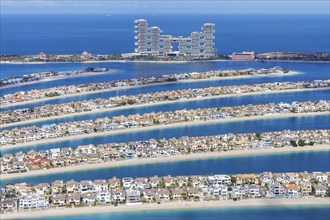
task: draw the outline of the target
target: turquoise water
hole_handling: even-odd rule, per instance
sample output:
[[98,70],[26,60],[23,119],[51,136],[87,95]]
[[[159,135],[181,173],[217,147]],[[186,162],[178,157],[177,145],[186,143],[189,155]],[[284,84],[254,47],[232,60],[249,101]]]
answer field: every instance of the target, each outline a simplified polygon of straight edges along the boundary
[[328,220],[330,217],[330,212],[328,207],[320,206],[302,206],[284,207],[280,206],[278,207],[255,207],[241,208],[209,209],[176,210],[166,211],[149,211],[125,213],[114,213],[71,216],[41,218],[47,220],[58,219],[83,220],[96,219],[94,220],[108,219],[125,220],[129,219],[144,220],[158,219],[159,220],[169,220],[167,219],[176,220],[199,220],[203,219],[208,220],[235,220],[239,219],[252,220],[298,220]]

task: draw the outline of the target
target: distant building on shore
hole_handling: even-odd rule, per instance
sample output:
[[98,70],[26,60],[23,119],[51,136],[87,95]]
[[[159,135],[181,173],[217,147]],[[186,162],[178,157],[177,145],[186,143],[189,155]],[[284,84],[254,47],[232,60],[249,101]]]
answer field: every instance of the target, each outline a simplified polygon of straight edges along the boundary
[[[202,32],[192,32],[190,36],[187,37],[179,36],[178,37],[170,35],[161,35],[162,31],[158,26],[148,27],[147,21],[143,19],[138,19],[140,20],[135,20],[135,40],[136,38],[135,47],[135,52],[141,55],[149,55],[180,56],[208,57],[212,57],[216,55],[214,30],[215,24],[211,23],[205,23],[202,28]],[[178,44],[178,51],[173,51],[173,44]]]
[[266,53],[258,54],[257,57],[258,59],[262,59],[263,60],[267,59],[274,60],[272,59],[279,60],[320,60],[327,59],[328,57],[328,53],[324,52],[316,52],[313,54],[308,54],[293,52],[268,52],[270,53]]
[[315,52],[314,55],[319,58],[324,58],[328,56],[328,53],[324,52]]
[[272,52],[268,53],[258,54],[258,58],[265,59],[285,59],[296,58],[300,55],[298,53],[294,52]]
[[46,59],[46,54],[44,52],[40,52],[39,55],[39,59]]
[[81,55],[82,60],[87,61],[91,60],[92,59],[92,55],[86,51],[84,51]]
[[240,53],[236,52],[235,51],[232,55],[232,60],[235,61],[250,61],[255,59],[255,55],[254,52],[246,52],[244,51]]

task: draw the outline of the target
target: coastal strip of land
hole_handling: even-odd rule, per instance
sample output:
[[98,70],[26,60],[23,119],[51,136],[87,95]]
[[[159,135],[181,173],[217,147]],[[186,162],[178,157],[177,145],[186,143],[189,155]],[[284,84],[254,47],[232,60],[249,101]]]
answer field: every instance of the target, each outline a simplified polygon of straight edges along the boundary
[[1,214],[1,219],[34,218],[38,218],[56,216],[80,215],[109,213],[126,212],[141,212],[146,211],[169,210],[174,211],[172,210],[206,209],[221,209],[232,208],[255,207],[270,207],[279,206],[277,207],[286,206],[300,206],[304,207],[319,206],[329,206],[330,202],[329,198],[310,198],[288,199],[284,198],[280,199],[269,199],[264,198],[260,199],[249,199],[237,201],[230,200],[224,201],[205,201],[193,202],[189,201],[175,202],[167,202],[160,204],[150,203],[152,204],[132,205],[106,206],[67,208],[56,208],[44,210],[39,210],[6,214]]
[[33,145],[40,145],[50,143],[56,143],[71,140],[69,141],[80,139],[84,139],[104,136],[108,136],[121,134],[125,134],[135,132],[144,132],[161,129],[168,129],[181,127],[196,126],[204,125],[225,123],[245,121],[264,120],[280,119],[294,117],[303,117],[322,116],[330,114],[327,110],[326,112],[317,112],[295,113],[289,113],[266,115],[261,115],[259,116],[222,118],[213,120],[201,121],[193,121],[176,123],[168,124],[155,125],[146,127],[130,128],[121,130],[113,130],[101,132],[85,134],[77,134],[79,135],[61,137],[50,139],[43,139],[34,141],[15,144],[9,144],[0,146],[0,150],[12,149],[26,147]]
[[117,161],[106,162],[102,163],[90,164],[79,165],[73,166],[59,167],[48,169],[30,171],[21,173],[1,174],[1,179],[5,180],[35,176],[48,175],[59,173],[64,173],[80,171],[87,170],[96,170],[106,168],[111,168],[127,166],[134,166],[150,164],[176,162],[183,161],[196,160],[217,158],[234,157],[244,157],[248,156],[284,154],[289,153],[317,151],[330,151],[330,147],[328,144],[299,147],[268,148],[258,149],[252,149],[232,150],[217,152],[195,153],[187,155],[179,155],[166,157],[150,158],[136,159]]
[[0,108],[11,107],[19,105],[65,98],[83,95],[92,94],[136,88],[151,86],[165,85],[177,83],[187,83],[209,81],[239,79],[261,77],[274,77],[289,76],[297,74],[299,72],[286,70],[280,67],[273,67],[275,68],[257,70],[253,69],[241,70],[234,70],[212,71],[198,73],[194,72],[193,73],[173,74],[164,75],[157,77],[150,77],[126,80],[117,80],[100,83],[92,83],[84,85],[74,86],[66,86],[56,87],[38,90],[34,90],[12,94],[7,94],[6,96],[2,96],[0,100],[1,105]]
[[134,87],[130,86],[117,87],[109,89],[83,92],[71,94],[67,94],[59,96],[56,96],[39,99],[35,99],[27,101],[14,103],[4,103],[0,105],[0,109],[3,108],[13,107],[23,105],[49,101],[53,100],[69,98],[79,96],[96,94],[101,93],[105,93],[109,92],[116,91],[131,89],[135,89],[156,86],[173,84],[184,83],[194,83],[210,81],[219,81],[224,80],[243,79],[256,78],[275,77],[282,77],[291,76],[300,73],[295,71],[290,71],[284,75],[282,74],[257,75],[235,76],[212,78],[193,80],[194,79],[186,80],[180,80],[173,82],[158,83],[152,84],[143,85],[135,86]]
[[0,61],[0,64],[26,65],[33,64],[63,64],[70,63],[74,64],[74,63],[78,64],[99,63],[147,63],[166,64],[174,64],[195,63],[222,62],[243,63],[255,63],[259,62],[276,63],[306,63],[325,64],[329,64],[330,62],[330,61],[322,60],[318,61],[318,60],[313,61],[311,60],[274,60],[276,59],[268,60],[252,60],[234,61],[230,59],[229,60],[219,59],[216,59],[212,60],[186,60],[188,61],[180,60],[171,60],[167,61],[159,60],[116,60],[94,61],[90,61],[74,62],[16,62],[12,62]]
[[[234,133],[206,136],[189,137],[185,136],[179,138],[161,139],[154,139],[116,143],[105,143],[96,145],[92,144],[80,145],[74,148],[62,146],[36,151],[32,149],[26,152],[18,152],[14,154],[5,154],[0,158],[1,174],[9,175],[39,170],[43,170],[61,167],[80,166],[80,165],[89,166],[86,164],[102,164],[111,162],[125,161],[134,161],[134,159],[160,158],[178,156],[188,156],[194,154],[205,153],[210,152],[215,153],[219,152],[236,151],[243,152],[247,150],[261,149],[284,148],[289,149],[299,147],[312,146],[329,145],[329,130],[321,129],[316,130],[287,130],[272,132],[232,134]],[[320,149],[317,147],[312,149]]]
[[45,121],[45,122],[58,119],[73,117],[81,116],[85,115],[102,113],[107,112],[118,111],[128,109],[136,108],[140,108],[154,106],[165,105],[177,103],[181,103],[197,101],[201,101],[224,98],[233,97],[253,96],[256,95],[266,95],[286,93],[296,93],[308,91],[314,91],[329,90],[329,87],[322,88],[314,88],[294,89],[280,90],[272,91],[270,90],[259,92],[238,93],[219,95],[190,98],[173,100],[150,102],[140,104],[136,104],[120,106],[102,109],[98,109],[90,111],[79,112],[60,115],[55,116],[38,118],[16,122],[3,124],[0,125],[0,128],[3,129],[20,125],[42,122]]
[[[1,89],[17,87],[22,86],[35,84],[40,83],[45,83],[47,82],[60,80],[69,79],[81,77],[85,77],[92,76],[109,74],[119,72],[119,70],[113,69],[109,69],[111,70],[101,71],[90,71],[82,72],[78,74],[65,75],[61,76],[54,76],[43,78],[39,80],[25,82],[21,83],[6,85],[0,87]],[[72,71],[65,71],[68,72],[74,72]]]

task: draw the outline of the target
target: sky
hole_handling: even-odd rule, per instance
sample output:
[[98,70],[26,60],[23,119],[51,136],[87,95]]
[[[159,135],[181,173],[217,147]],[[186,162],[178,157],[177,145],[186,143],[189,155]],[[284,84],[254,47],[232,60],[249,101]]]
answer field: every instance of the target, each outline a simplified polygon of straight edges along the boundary
[[204,0],[145,0],[0,0],[1,14],[20,14],[25,13],[32,14],[41,13],[45,14],[56,13],[56,14],[63,13],[70,14],[77,13],[81,14],[86,13],[104,13],[108,14],[143,13],[217,13],[221,14],[230,13],[248,13],[255,14],[259,13],[274,14],[329,14],[330,8],[329,0]]

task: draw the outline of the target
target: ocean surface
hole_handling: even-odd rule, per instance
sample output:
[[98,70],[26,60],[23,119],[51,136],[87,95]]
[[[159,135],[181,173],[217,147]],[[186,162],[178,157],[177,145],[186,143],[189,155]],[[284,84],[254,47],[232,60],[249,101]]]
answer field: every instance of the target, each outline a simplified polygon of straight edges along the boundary
[[[84,84],[91,82],[102,82],[112,80],[137,78],[140,77],[157,76],[174,73],[182,73],[201,72],[213,70],[237,70],[251,68],[268,68],[276,66],[280,66],[302,74],[296,75],[277,77],[264,77],[245,79],[239,79],[212,81],[193,83],[184,83],[156,86],[151,86],[147,88],[142,88],[147,92],[151,92],[176,89],[182,89],[192,87],[201,87],[216,86],[235,85],[274,82],[323,79],[329,79],[330,64],[300,63],[284,63],[278,62],[272,63],[250,62],[236,62],[226,61],[224,62],[207,62],[185,63],[135,63],[131,62],[123,63],[117,63],[107,62],[103,63],[75,64],[41,64],[37,65],[31,64],[4,64],[0,65],[1,73],[1,77],[16,76],[21,76],[25,74],[23,70],[27,67],[28,73],[32,73],[46,71],[58,71],[64,66],[71,70],[79,70],[90,66],[94,67],[99,66],[111,68],[118,70],[118,72],[93,76],[89,76],[46,82],[35,84],[25,85],[18,87],[4,88],[0,89],[0,94],[6,94],[24,90],[41,89],[63,85]],[[105,96],[141,93],[140,89],[131,89],[115,92],[108,92],[103,95]],[[81,96],[81,99],[87,99],[100,96],[100,94],[94,95]],[[46,66],[41,69],[40,66]],[[69,100],[78,100],[70,98]]]
[[111,168],[105,168],[94,170],[88,170],[62,173],[21,178],[17,178],[8,180],[2,180],[0,186],[10,183],[25,182],[31,184],[46,182],[50,183],[56,180],[61,180],[68,181],[72,179],[77,181],[84,180],[109,179],[115,176],[119,178],[128,177],[148,177],[156,175],[161,177],[162,176],[170,175],[174,176],[185,175],[204,175],[227,174],[256,173],[260,173],[265,171],[280,172],[300,172],[307,171],[311,172],[318,171],[325,172],[329,170],[330,151],[320,151],[318,152],[305,152],[271,155],[261,155],[241,157],[216,158],[164,163],[131,166]]
[[124,133],[112,135],[94,137],[90,137],[54,142],[50,138],[49,142],[42,144],[34,144],[33,142],[29,145],[22,148],[14,149],[1,149],[1,154],[17,152],[19,150],[24,151],[28,151],[32,149],[37,150],[42,150],[56,148],[72,147],[74,148],[80,145],[92,144],[96,145],[97,144],[135,141],[146,140],[153,138],[157,139],[187,136],[201,136],[234,133],[256,133],[276,131],[284,130],[288,129],[293,130],[329,129],[330,114],[317,116],[292,117],[279,119],[262,119],[250,121],[226,122],[224,123],[188,126],[169,128],[156,129],[145,131],[130,132],[128,131]]
[[301,102],[306,101],[314,101],[325,100],[329,99],[330,88],[325,90],[307,91],[291,93],[266,94],[246,96],[229,97],[206,100],[184,102],[168,103],[160,105],[140,107],[136,107],[132,106],[130,108],[121,110],[113,110],[105,112],[97,112],[97,111],[92,114],[54,119],[50,119],[40,122],[34,122],[34,123],[26,121],[26,123],[18,125],[9,126],[4,129],[10,129],[31,126],[33,125],[41,127],[42,125],[74,121],[85,120],[94,120],[98,118],[108,117],[110,118],[114,116],[124,115],[126,116],[136,114],[142,114],[150,112],[161,112],[174,111],[184,109],[212,108],[230,106],[236,106],[254,104],[267,104],[271,102],[276,103],[284,102],[288,103],[292,103],[293,101],[297,101]]
[[203,23],[211,22],[216,24],[216,47],[219,53],[230,54],[234,51],[254,51],[258,53],[273,51],[294,51],[306,53],[320,51],[329,51],[329,22],[328,15],[287,15],[283,14],[269,15],[264,14],[260,15],[229,14],[225,15],[217,14],[129,14],[106,16],[106,14],[90,15],[81,14],[71,15],[60,14],[56,15],[11,15],[1,14],[1,54],[38,54],[42,51],[48,54],[79,54],[85,51],[101,54],[111,54],[133,52],[134,48],[134,20],[142,18],[147,19],[150,26],[159,26],[165,35],[187,36],[194,31],[200,31]]
[[[160,26],[165,34],[188,36],[192,31],[199,31],[204,22],[216,22],[216,46],[219,54],[230,54],[235,51],[254,51],[258,53],[274,51],[287,51],[309,53],[320,51],[330,52],[328,15],[175,15],[58,15],[1,15],[0,23],[1,29],[1,47],[0,54],[38,54],[42,51],[48,54],[79,54],[84,51],[100,54],[110,54],[134,51],[134,19],[146,18],[151,26]],[[30,104],[25,104],[11,108],[2,108],[1,111],[12,109],[98,98],[106,98],[119,95],[131,95],[151,92],[192,88],[202,88],[213,86],[239,85],[269,82],[300,81],[304,80],[330,79],[330,64],[299,63],[221,62],[175,63],[108,63],[87,64],[76,63],[70,64],[0,64],[0,77],[4,78],[38,72],[75,70],[98,66],[116,69],[115,73],[61,80],[9,88],[0,89],[0,95],[27,90],[47,88],[56,86],[152,76],[174,73],[184,73],[231,69],[262,68],[278,66],[301,73],[292,76],[227,80],[192,83],[181,83],[123,90],[116,92],[107,92],[91,95],[86,95]],[[268,170],[273,172],[300,171],[329,171],[330,152],[307,152],[286,154],[199,160],[125,167],[49,175],[1,181],[0,186],[10,183],[23,182],[32,183],[51,182],[57,179],[70,180],[94,179],[131,176],[170,175],[199,175],[226,173],[230,174],[260,172]],[[2,150],[1,154],[22,151],[48,149],[58,147],[74,147],[85,144],[98,144],[112,142],[119,142],[187,136],[211,135],[233,133],[277,131],[287,129],[295,130],[302,129],[330,129],[330,114],[322,116],[304,117],[293,117],[286,119],[247,121],[165,129],[158,129],[146,132],[128,133],[52,143],[33,145],[19,149]],[[50,218],[45,219],[171,219],[175,220],[186,219],[257,219],[330,219],[328,207],[307,207],[238,208],[226,209],[166,211],[85,215]],[[227,106],[275,102],[287,102],[326,99],[330,98],[329,90],[269,95],[259,95],[169,104],[158,106],[136,108],[62,119],[52,120],[35,124],[39,126],[44,124],[87,119],[117,115],[125,115],[155,111],[170,111],[183,108],[190,109],[205,107]]]
[[169,220],[167,219],[176,220],[201,220],[199,219],[208,220],[236,220],[240,219],[251,220],[309,220],[328,220],[330,217],[330,212],[328,207],[322,206],[289,206],[280,206],[276,207],[251,207],[239,208],[239,207],[219,209],[201,209],[161,211],[147,211],[127,213],[115,213],[82,215],[59,217],[53,217],[41,218],[47,220],[59,219],[82,220],[88,220],[92,219],[99,220],[108,219],[125,220],[129,219],[144,220],[158,219],[159,220]]

